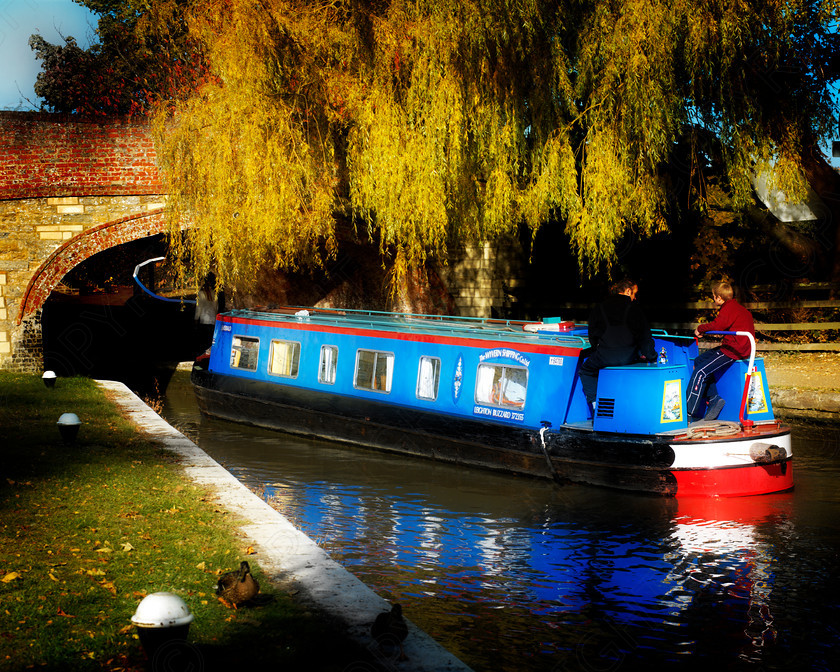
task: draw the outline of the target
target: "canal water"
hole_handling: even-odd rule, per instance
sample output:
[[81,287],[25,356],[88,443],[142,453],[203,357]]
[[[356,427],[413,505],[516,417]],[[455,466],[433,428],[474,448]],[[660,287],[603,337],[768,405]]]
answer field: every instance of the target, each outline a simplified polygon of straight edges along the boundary
[[786,494],[715,501],[654,498],[496,474],[355,449],[202,418],[196,408],[186,372],[178,372],[169,385],[164,416],[249,487],[258,490],[285,516],[381,596],[402,604],[407,616],[477,672],[670,669],[737,670],[839,669],[840,625],[840,428],[808,425],[794,426],[795,490]]

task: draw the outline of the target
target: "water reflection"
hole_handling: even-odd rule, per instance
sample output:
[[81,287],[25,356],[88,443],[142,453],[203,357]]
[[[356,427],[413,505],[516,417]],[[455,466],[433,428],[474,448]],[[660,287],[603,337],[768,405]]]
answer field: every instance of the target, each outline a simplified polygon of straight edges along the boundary
[[263,490],[267,500],[365,582],[387,598],[401,602],[408,616],[476,670],[648,670],[652,665],[733,669],[830,669],[831,651],[840,641],[837,514],[838,430],[796,430],[796,492],[732,500],[666,500],[491,474],[300,439],[200,418],[184,378],[170,386],[167,416],[245,483]]

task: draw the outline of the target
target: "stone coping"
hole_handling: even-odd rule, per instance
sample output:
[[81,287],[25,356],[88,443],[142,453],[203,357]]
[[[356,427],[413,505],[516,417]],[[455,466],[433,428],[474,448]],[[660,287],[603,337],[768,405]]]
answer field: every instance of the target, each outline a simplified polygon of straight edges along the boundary
[[370,635],[371,625],[378,614],[390,609],[390,604],[335,561],[287,519],[252,492],[184,435],[175,429],[120,382],[97,380],[97,384],[107,392],[129,419],[137,425],[142,433],[180,456],[186,475],[196,484],[214,492],[225,509],[238,516],[242,521],[239,529],[257,550],[261,569],[276,582],[299,591],[296,597],[338,619],[345,626],[350,637],[370,651],[387,669],[405,672],[469,672],[469,668],[406,618],[410,633],[403,646],[408,660],[396,661],[392,653],[381,650]]
[[833,424],[840,424],[840,393],[833,391],[770,387],[770,398],[776,416],[783,420],[801,419],[818,421],[822,423]]

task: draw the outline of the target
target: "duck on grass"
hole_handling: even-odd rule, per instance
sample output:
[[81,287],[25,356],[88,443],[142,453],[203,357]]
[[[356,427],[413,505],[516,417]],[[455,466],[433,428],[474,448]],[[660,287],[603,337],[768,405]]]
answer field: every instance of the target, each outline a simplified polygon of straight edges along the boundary
[[237,609],[241,605],[251,602],[259,592],[259,584],[251,573],[248,561],[242,561],[238,570],[227,572],[221,575],[217,583],[216,594],[220,602],[231,608]]

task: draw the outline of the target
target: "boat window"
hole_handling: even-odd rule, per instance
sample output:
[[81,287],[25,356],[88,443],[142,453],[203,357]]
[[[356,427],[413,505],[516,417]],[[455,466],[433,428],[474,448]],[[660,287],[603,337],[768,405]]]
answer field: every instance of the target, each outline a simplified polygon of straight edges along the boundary
[[439,385],[440,373],[440,359],[426,356],[422,356],[420,360],[417,385],[416,395],[419,399],[436,400]]
[[527,368],[484,363],[479,365],[475,394],[475,399],[477,403],[493,406],[513,408],[520,408],[524,407],[526,397],[528,373]]
[[244,369],[256,372],[259,352],[259,339],[255,338],[240,336],[234,336],[232,341],[230,367],[234,368]]
[[393,372],[394,354],[386,352],[363,350],[358,350],[356,364],[355,387],[384,392],[390,392]]
[[335,384],[338,349],[336,346],[329,345],[325,345],[321,347],[320,357],[319,374],[318,379],[320,383],[329,384]]
[[296,378],[298,374],[300,351],[300,344],[297,342],[277,340],[272,340],[269,361],[269,374],[278,376]]

